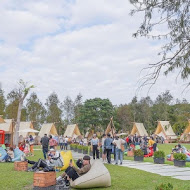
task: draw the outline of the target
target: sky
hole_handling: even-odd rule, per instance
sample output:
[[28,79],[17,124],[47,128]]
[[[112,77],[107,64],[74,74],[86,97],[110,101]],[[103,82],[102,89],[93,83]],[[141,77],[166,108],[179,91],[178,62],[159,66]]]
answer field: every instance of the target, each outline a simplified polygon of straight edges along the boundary
[[[140,71],[149,64],[160,60],[157,54],[164,42],[160,41],[154,41],[150,39],[140,38],[136,39],[132,37],[132,34],[137,31],[138,27],[142,21],[142,15],[129,16],[130,11],[134,7],[126,0],[66,0],[0,0],[0,80],[2,87],[6,94],[17,86],[17,82],[22,79],[36,86],[32,91],[36,92],[42,102],[53,92],[57,93],[60,100],[64,100],[64,97],[69,96],[73,99],[80,93],[83,95],[83,100],[97,97],[104,98],[108,98],[116,105],[127,103],[136,95],[139,99],[148,95],[154,100],[162,91],[169,90],[174,97],[181,99],[185,98],[190,101],[190,96],[186,93],[182,93],[184,87],[184,83],[178,79],[176,83],[176,73],[172,73],[166,77],[162,75],[148,93],[148,88],[144,88],[140,91],[137,90],[139,86],[138,81],[144,74]],[[154,32],[164,32],[160,30]]]

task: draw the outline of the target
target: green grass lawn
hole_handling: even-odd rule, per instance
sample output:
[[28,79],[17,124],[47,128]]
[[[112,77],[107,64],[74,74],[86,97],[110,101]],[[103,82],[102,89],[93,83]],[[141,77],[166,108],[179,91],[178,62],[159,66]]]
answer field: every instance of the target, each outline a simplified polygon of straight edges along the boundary
[[[113,165],[106,165],[106,166],[110,172],[112,181],[112,186],[109,188],[105,189],[122,190],[154,190],[156,185],[160,185],[162,183],[171,183],[174,185],[174,189],[177,190],[190,190],[190,181],[183,181],[175,179],[173,179],[170,177],[162,177],[162,176],[150,173],[135,169],[124,167],[117,166]],[[29,172],[18,172],[13,170],[14,164],[12,163],[0,163],[0,190],[21,190],[32,189],[33,177],[33,173]],[[164,145],[159,145],[160,150],[165,150],[166,153],[170,153],[171,148],[174,145],[168,144]],[[38,160],[39,158],[43,158],[43,156],[42,151],[37,150],[39,151],[35,151],[35,155],[34,157],[30,157],[29,159],[34,160]],[[63,172],[57,172],[57,176],[58,176]],[[146,162],[147,161],[152,158],[147,158]],[[102,188],[98,188],[98,190],[104,189]],[[41,147],[36,147],[39,148]]]

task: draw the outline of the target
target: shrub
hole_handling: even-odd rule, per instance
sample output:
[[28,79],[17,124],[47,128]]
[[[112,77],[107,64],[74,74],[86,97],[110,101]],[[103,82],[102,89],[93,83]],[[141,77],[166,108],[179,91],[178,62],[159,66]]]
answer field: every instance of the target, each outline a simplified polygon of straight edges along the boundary
[[186,160],[186,155],[182,153],[174,153],[173,155],[175,160]]
[[162,184],[158,186],[156,186],[155,190],[173,190],[173,185],[169,183],[167,184]]
[[134,150],[134,156],[144,156],[144,154],[142,150],[140,149],[136,150]]
[[83,146],[83,150],[88,151],[88,146]]
[[82,145],[78,145],[77,148],[78,149],[82,150],[83,148],[83,146]]
[[165,158],[165,154],[164,151],[155,151],[154,154],[154,158]]
[[72,146],[75,150],[77,148],[77,144],[72,144]]

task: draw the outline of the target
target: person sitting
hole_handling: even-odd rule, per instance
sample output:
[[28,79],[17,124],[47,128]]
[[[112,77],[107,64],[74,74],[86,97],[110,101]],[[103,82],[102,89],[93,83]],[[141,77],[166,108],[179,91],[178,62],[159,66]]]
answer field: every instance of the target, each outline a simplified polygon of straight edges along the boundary
[[14,159],[14,152],[13,147],[10,147],[8,151],[7,152],[9,161],[10,161],[11,163],[12,159]]
[[47,160],[39,159],[38,162],[32,161],[26,159],[26,160],[28,163],[34,165],[30,168],[28,168],[28,171],[37,171],[41,168],[43,168],[43,171],[54,171],[54,168],[57,167],[61,167],[65,164],[63,164],[63,160],[62,157],[61,157],[59,152],[54,150],[55,149],[50,149],[49,153],[48,154],[48,158]]
[[82,158],[84,159],[79,159],[76,164],[77,164],[78,167],[73,166],[72,159],[70,162],[69,166],[62,175],[57,178],[57,181],[61,180],[59,179],[64,179],[66,186],[69,186],[70,185],[69,180],[72,179],[74,181],[75,180],[82,175],[86,174],[91,168],[90,160],[90,156],[86,155]]

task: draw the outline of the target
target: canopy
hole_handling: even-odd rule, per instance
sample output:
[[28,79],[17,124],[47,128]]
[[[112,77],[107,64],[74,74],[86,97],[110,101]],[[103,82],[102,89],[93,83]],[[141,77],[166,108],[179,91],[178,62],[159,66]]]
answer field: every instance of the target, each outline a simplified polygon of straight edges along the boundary
[[77,138],[80,134],[81,135],[79,128],[77,124],[72,124],[74,125],[68,125],[64,134],[64,137],[66,137],[66,136],[73,139],[73,138]]
[[17,131],[19,132],[32,133],[39,133],[39,131],[38,130],[30,129],[32,128],[28,129],[25,129]]

